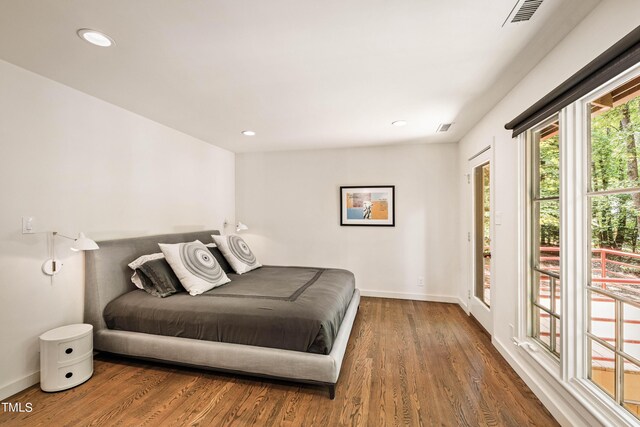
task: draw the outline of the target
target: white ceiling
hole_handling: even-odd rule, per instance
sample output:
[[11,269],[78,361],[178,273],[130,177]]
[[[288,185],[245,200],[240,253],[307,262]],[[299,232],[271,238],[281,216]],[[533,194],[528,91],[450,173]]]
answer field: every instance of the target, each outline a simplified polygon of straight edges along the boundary
[[[216,145],[238,152],[424,142],[455,142],[597,4],[599,0],[546,0],[530,22],[501,26],[517,0],[270,0],[106,0],[0,0],[0,58]],[[92,46],[75,36],[78,28],[94,28],[115,38],[116,46],[106,49]],[[438,123],[455,122],[447,134],[435,134]],[[390,126],[392,120],[408,120],[406,127]],[[257,131],[257,136],[245,137],[240,132],[247,129]]]

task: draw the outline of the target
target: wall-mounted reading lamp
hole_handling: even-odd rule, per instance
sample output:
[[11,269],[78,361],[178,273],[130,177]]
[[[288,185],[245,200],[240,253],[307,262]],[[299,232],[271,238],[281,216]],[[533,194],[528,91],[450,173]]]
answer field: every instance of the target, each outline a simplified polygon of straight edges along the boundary
[[[244,231],[249,229],[249,227],[245,224],[239,221],[238,221],[235,227],[236,228],[236,232]],[[223,224],[223,228],[225,228],[229,226],[230,225],[228,221],[225,219]]]
[[63,265],[55,256],[55,237],[58,236],[74,241],[71,247],[71,250],[76,251],[81,251],[96,250],[100,248],[95,241],[89,238],[83,233],[79,233],[77,238],[70,237],[56,232],[51,232],[51,258],[44,262],[42,269],[45,274],[52,276],[56,275],[61,269]]

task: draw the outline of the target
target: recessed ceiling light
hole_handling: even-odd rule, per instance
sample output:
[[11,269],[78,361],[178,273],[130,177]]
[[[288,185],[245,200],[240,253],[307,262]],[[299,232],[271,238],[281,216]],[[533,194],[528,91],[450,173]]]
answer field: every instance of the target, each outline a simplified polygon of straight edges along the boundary
[[398,127],[407,125],[407,121],[403,120],[398,120],[391,123],[391,124]]
[[257,134],[253,131],[249,130],[244,130],[246,131],[242,131],[242,134],[246,136],[254,136]]
[[87,29],[81,29],[77,31],[78,36],[87,42],[97,46],[104,47],[108,47],[112,46],[115,42],[107,35],[102,33],[95,30]]

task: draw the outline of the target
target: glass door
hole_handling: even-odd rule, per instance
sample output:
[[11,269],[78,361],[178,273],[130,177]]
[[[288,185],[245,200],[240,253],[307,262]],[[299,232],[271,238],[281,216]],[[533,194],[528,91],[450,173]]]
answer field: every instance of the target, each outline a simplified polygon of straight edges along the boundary
[[474,167],[474,211],[475,255],[475,297],[481,301],[488,307],[490,307],[491,284],[491,198],[490,186],[491,166],[488,161],[487,163]]
[[470,234],[472,246],[473,271],[471,288],[469,292],[470,300],[469,311],[488,332],[492,333],[491,299],[492,285],[492,238],[493,234],[492,225],[492,187],[493,175],[491,157],[491,149],[488,149],[470,160],[469,184],[471,184],[472,208],[472,230]]

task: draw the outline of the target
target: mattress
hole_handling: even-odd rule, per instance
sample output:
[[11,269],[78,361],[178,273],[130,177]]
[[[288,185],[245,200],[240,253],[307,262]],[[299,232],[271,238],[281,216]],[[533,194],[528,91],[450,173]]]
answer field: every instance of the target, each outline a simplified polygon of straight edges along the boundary
[[287,267],[265,266],[241,275],[229,274],[231,282],[197,296],[191,296],[185,292],[162,298],[155,297],[142,290],[135,290],[124,294],[110,302],[104,309],[103,315],[108,328],[143,333],[240,344],[322,354],[329,354],[336,336],[354,292],[355,282],[353,274],[347,270],[303,267]]

